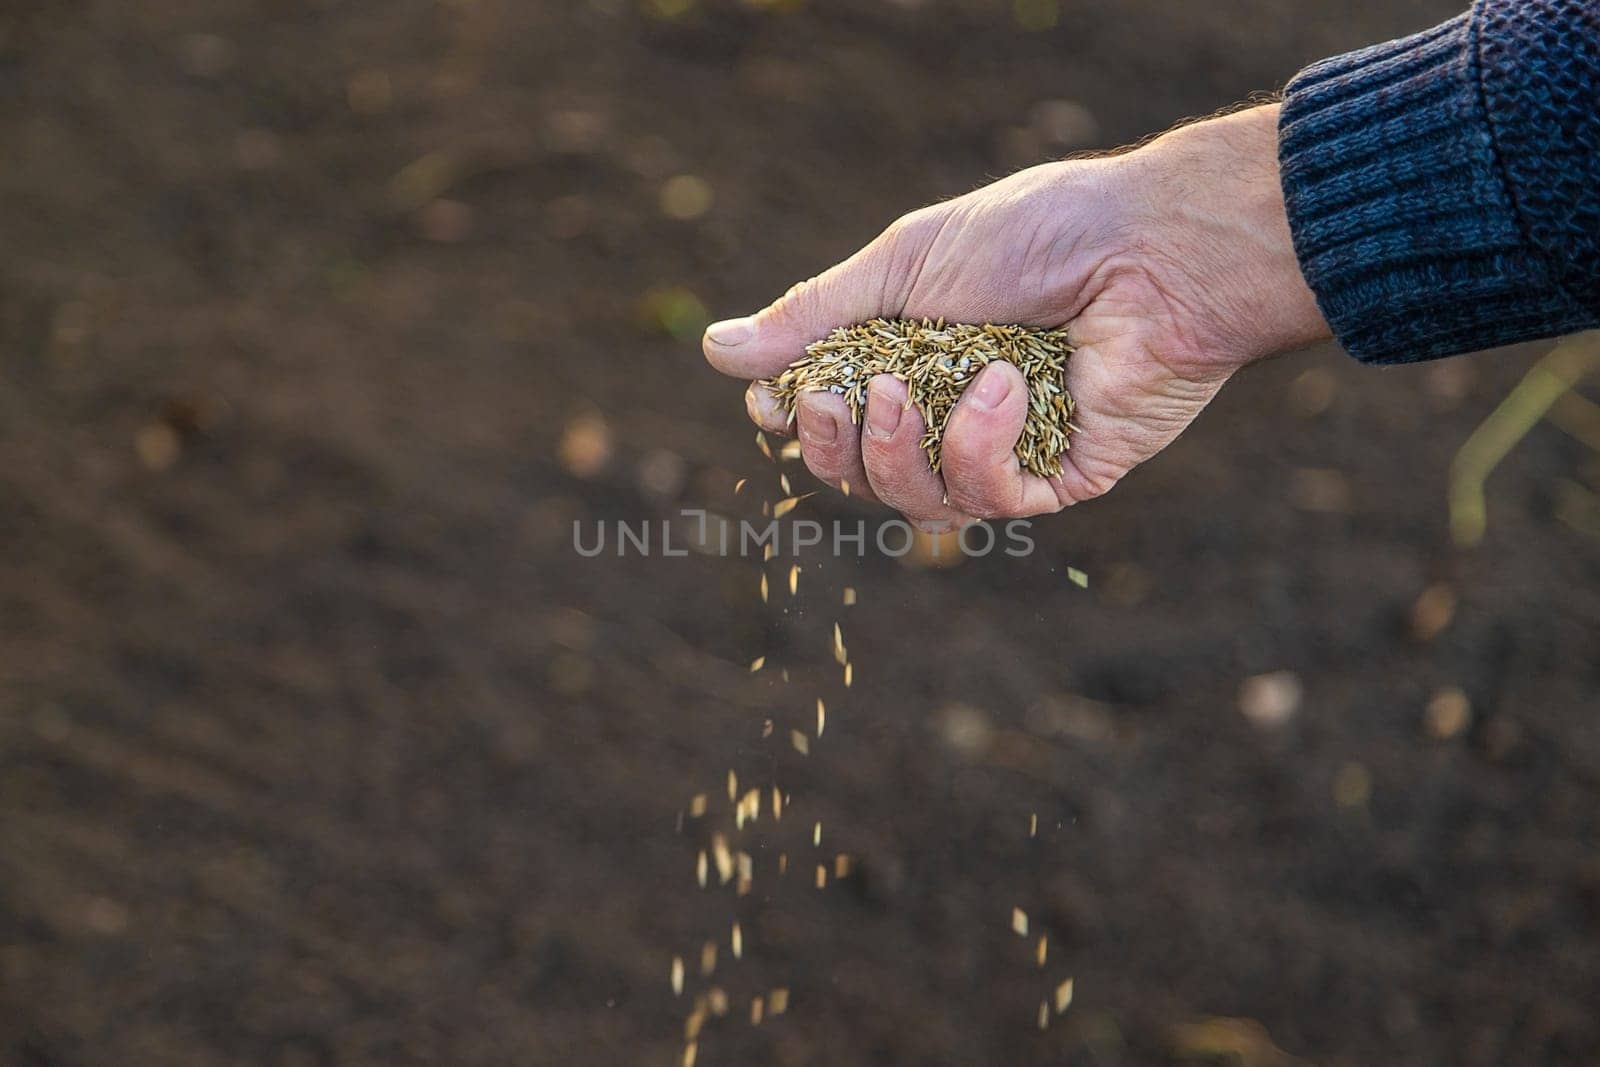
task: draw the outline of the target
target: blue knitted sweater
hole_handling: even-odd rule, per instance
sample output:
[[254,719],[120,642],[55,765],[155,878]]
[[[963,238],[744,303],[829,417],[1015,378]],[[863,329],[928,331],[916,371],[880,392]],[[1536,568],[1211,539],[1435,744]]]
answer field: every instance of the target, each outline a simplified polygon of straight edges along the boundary
[[1336,336],[1351,354],[1374,364],[1409,362],[1600,326],[1600,0],[1477,0],[1470,12],[1428,31],[1314,64],[1289,82],[1280,116],[1280,162],[1289,222],[1302,270]]

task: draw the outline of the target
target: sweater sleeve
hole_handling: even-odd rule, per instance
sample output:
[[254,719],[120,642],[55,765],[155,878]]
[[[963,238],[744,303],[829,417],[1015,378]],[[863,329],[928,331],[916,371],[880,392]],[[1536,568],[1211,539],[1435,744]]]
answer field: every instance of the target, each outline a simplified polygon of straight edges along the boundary
[[1411,362],[1600,326],[1600,0],[1478,0],[1469,13],[1422,33],[1317,63],[1296,76],[1287,87],[1280,115],[1280,163],[1288,217],[1301,269],[1336,337],[1352,355],[1374,364]]

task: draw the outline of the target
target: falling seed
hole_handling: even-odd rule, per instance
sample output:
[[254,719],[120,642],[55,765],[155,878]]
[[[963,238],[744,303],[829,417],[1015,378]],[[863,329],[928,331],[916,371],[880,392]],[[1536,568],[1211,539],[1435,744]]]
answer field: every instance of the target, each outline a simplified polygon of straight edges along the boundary
[[841,665],[845,665],[848,661],[848,655],[842,637],[842,630],[836,621],[833,627],[833,652],[836,662]]
[[756,444],[759,451],[770,461],[774,458],[771,449],[766,440],[765,433],[758,431],[755,437]]
[[850,586],[846,586],[843,591],[842,596],[842,604],[845,606],[854,606],[857,602],[857,593],[854,587]]
[[1058,1015],[1064,1013],[1072,1002],[1074,990],[1074,981],[1071,977],[1061,982],[1055,989],[1054,998],[1055,1010]]
[[713,987],[708,992],[708,1006],[714,1016],[721,1017],[727,1014],[728,1008],[728,998],[725,990],[720,987]]
[[764,667],[765,661],[765,656],[760,656],[753,660],[749,668],[750,673],[755,673],[759,671]]
[[822,831],[822,823],[818,820],[814,825],[812,838],[814,847],[820,847]]
[[735,959],[742,959],[743,944],[742,931],[739,923],[735,922],[732,926],[730,938],[730,944],[732,953]]
[[769,596],[768,578],[764,572],[760,577],[759,590],[760,598],[763,603],[768,602]]
[[826,865],[822,864],[816,865],[815,882],[816,888],[820,890],[825,888],[827,883],[827,872]]
[[1030,813],[1029,828],[1028,834],[1030,838],[1036,837],[1038,825],[1038,818],[1036,813]]
[[824,701],[819,697],[816,702],[816,736],[819,740],[824,733],[826,722],[826,712]]
[[1037,966],[1041,968],[1045,966],[1048,950],[1048,944],[1046,936],[1041,936],[1038,942],[1036,953],[1036,960]]
[[789,990],[785,987],[778,987],[771,990],[768,996],[768,1010],[774,1016],[784,1014],[787,1010],[789,998]]
[[797,440],[790,440],[783,445],[780,451],[780,455],[783,460],[792,461],[801,457],[802,453],[802,444]]
[[700,972],[702,976],[708,977],[714,972],[717,961],[718,947],[715,941],[706,940],[702,946],[700,958]]
[[766,562],[771,560],[776,553],[776,549],[774,545],[769,543],[764,547],[763,561]]
[[759,1026],[763,1019],[765,1006],[764,999],[758,995],[753,997],[750,1007],[750,1021],[753,1026]]
[[697,818],[701,817],[706,813],[708,806],[708,798],[706,793],[702,792],[697,794],[692,797],[689,803],[689,813],[691,817]]
[[726,839],[721,833],[713,836],[712,854],[721,884],[726,884],[733,876],[734,864],[732,852],[727,845]]
[[697,1055],[697,1042],[691,1041],[685,1046],[682,1058],[681,1067],[695,1067]]
[[708,860],[707,853],[702,849],[698,855],[696,873],[697,881],[701,889],[706,888],[708,879]]
[[781,820],[783,808],[783,798],[778,786],[773,786],[771,792],[771,803],[773,815],[775,821]]
[[727,779],[727,787],[728,799],[730,803],[735,801],[737,796],[738,779],[734,770],[729,769]]
[[678,956],[673,956],[671,966],[671,986],[675,996],[681,995],[683,990],[684,974],[684,966],[682,958]]
[[843,670],[843,683],[846,688],[850,688],[853,683],[853,664],[846,663]]
[[704,1023],[707,1011],[706,998],[702,995],[696,997],[695,1006],[689,1015],[685,1019],[685,1041],[693,1041],[697,1039]]
[[804,756],[809,756],[810,752],[809,739],[804,733],[798,730],[791,730],[790,735],[791,743],[794,749]]
[[762,734],[763,739],[770,737],[774,730],[774,725],[773,720],[769,718],[764,720]]
[[772,509],[772,518],[781,518],[791,512],[800,503],[815,493],[808,493],[798,496],[791,496],[777,502]]
[[844,853],[840,853],[835,856],[834,873],[835,880],[842,879],[849,876],[852,868],[852,861],[850,856]]
[[849,497],[851,493],[851,489],[849,481],[846,479],[841,478],[840,487],[843,496]]
[[1011,926],[1014,933],[1021,937],[1026,937],[1028,933],[1028,915],[1019,907],[1013,907]]
[[735,484],[733,492],[736,496],[746,484],[748,480],[747,478],[739,478]]
[[738,895],[744,895],[748,893],[753,882],[753,858],[747,853],[742,851],[737,854],[738,884]]
[[792,489],[787,474],[780,473],[779,478],[780,488],[785,497],[792,495]]
[[1041,1031],[1048,1028],[1050,1019],[1049,1006],[1048,1001],[1041,1001],[1037,1016],[1037,1026]]
[[787,853],[780,853],[778,865],[779,876],[786,875],[788,863]]
[[788,668],[781,668],[780,675],[782,681],[787,684],[790,680]]
[[1075,585],[1081,588],[1087,588],[1088,582],[1088,577],[1085,572],[1073,567],[1068,567],[1066,571],[1068,579]]
[[800,569],[798,565],[791,565],[788,575],[788,586],[791,597],[796,595]]

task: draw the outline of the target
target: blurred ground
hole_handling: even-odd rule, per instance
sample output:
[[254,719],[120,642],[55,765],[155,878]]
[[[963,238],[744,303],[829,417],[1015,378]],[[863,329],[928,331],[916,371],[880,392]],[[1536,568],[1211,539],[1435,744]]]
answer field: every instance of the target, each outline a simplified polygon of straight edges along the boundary
[[[1594,477],[1581,447],[1544,427],[1496,474],[1488,541],[1470,556],[1448,548],[1442,482],[1452,451],[1527,365],[1531,351],[1379,373],[1325,351],[1257,368],[1230,387],[1192,433],[1105,500],[1036,526],[1037,554],[936,570],[883,560],[807,560],[798,599],[763,611],[752,561],[576,558],[571,522],[671,516],[681,505],[752,514],[734,479],[776,497],[732,384],[702,367],[694,338],[707,313],[743,313],[855,247],[900,212],[1052,154],[1117,144],[1280,83],[1311,58],[1433,23],[1452,3],[1076,2],[549,3],[295,0],[21,2],[0,16],[0,1062],[20,1064],[675,1064],[702,939],[717,938],[733,1016],[707,1025],[699,1064],[1556,1064],[1600,1059],[1600,546],[1551,516],[1557,477]],[[720,790],[727,769],[793,793],[786,821],[754,830],[758,890],[741,900],[693,885],[702,824],[674,827],[691,793]],[[859,870],[822,893],[810,887],[812,820]],[[805,761],[781,744],[823,692],[829,731]],[[842,616],[859,677],[846,694],[826,653],[833,619]],[[1076,1003],[1042,1035],[1033,1024],[1039,997],[1072,974]],[[1052,941],[1044,973],[1008,929],[1014,904]],[[778,984],[792,989],[790,1013],[751,1028],[747,998]],[[870,517],[852,502],[816,497],[813,516]],[[685,1000],[667,988],[672,955],[691,960]],[[776,851],[797,857],[788,880],[770,874]],[[728,956],[737,914],[746,958]]]

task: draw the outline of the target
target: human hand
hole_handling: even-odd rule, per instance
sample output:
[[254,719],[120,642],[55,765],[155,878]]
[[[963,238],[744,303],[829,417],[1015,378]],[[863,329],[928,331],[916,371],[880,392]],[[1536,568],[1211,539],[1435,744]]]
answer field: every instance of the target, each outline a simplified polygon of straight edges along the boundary
[[[1067,364],[1066,385],[1076,404],[1076,427],[1061,475],[1047,479],[1023,471],[1013,451],[1024,424],[1027,391],[1016,367],[997,361],[977,376],[951,414],[943,440],[941,473],[934,474],[919,444],[925,428],[901,381],[879,374],[868,387],[864,427],[853,426],[845,399],[829,392],[806,393],[799,401],[796,423],[806,465],[822,481],[883,502],[918,522],[941,523],[1038,515],[1098,496],[1180,434],[1235,370],[1256,359],[1304,346],[1331,335],[1299,270],[1286,220],[1276,162],[1276,104],[1186,126],[1124,155],[1045,164],[899,219],[862,250],[749,317],[715,323],[705,332],[706,358],[722,372],[751,380],[776,374],[834,328],[880,317],[1058,326],[1066,322],[1075,351]],[[746,397],[751,418],[766,430],[787,432],[787,417],[769,391],[753,383]]]

